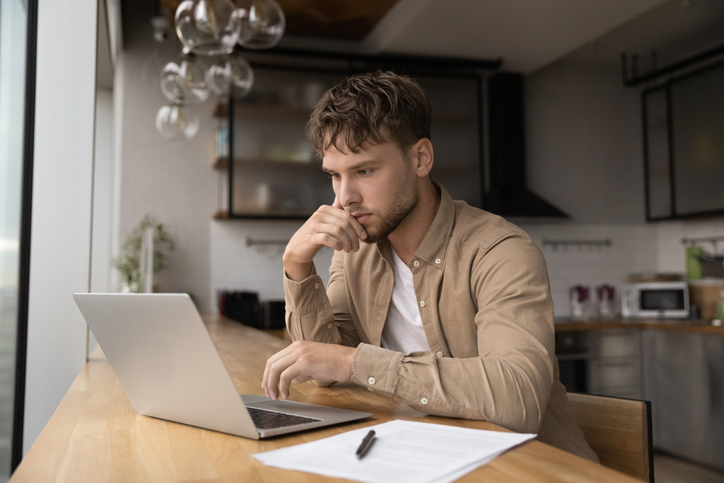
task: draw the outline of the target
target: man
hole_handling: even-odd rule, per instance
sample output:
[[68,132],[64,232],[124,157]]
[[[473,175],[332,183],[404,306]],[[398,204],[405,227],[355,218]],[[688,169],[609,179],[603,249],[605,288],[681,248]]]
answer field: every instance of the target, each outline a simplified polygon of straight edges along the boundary
[[[315,380],[319,385],[348,380],[403,402],[420,411],[441,416],[486,420],[519,432],[537,432],[540,440],[597,462],[572,416],[565,390],[558,379],[558,365],[554,353],[553,311],[546,266],[540,250],[523,231],[499,217],[451,199],[443,187],[432,182],[433,148],[430,138],[430,105],[420,86],[412,80],[387,71],[348,77],[327,92],[316,106],[307,127],[308,136],[322,158],[324,170],[330,175],[336,198],[331,206],[321,206],[290,240],[283,256],[288,329],[295,343],[268,359],[262,385],[269,398],[288,397],[290,384]],[[313,257],[324,245],[334,249],[327,292],[314,268]]]

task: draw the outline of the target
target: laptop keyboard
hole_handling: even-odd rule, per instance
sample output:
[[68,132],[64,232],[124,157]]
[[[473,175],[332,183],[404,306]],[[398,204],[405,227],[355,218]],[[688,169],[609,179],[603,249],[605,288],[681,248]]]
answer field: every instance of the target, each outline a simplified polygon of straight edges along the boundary
[[279,412],[260,409],[247,406],[247,409],[256,427],[260,429],[271,429],[284,427],[311,422],[321,421],[321,419],[312,418]]

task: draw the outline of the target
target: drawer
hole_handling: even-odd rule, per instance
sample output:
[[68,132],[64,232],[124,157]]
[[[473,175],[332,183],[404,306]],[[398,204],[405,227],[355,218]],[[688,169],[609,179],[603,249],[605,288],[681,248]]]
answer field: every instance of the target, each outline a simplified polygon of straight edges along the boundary
[[640,362],[637,357],[636,359],[597,360],[593,361],[589,364],[589,387],[602,389],[615,387],[632,386],[641,387],[641,369]]
[[602,330],[592,334],[589,340],[591,356],[595,358],[622,357],[637,356],[640,354],[640,331],[627,329],[620,330]]

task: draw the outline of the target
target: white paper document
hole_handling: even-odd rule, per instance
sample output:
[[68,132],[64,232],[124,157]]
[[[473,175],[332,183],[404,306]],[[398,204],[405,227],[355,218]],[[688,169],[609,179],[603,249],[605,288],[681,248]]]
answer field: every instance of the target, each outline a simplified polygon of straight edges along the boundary
[[[418,422],[397,420],[348,432],[316,441],[253,455],[265,465],[372,483],[441,483],[452,482],[510,449],[535,437],[535,434],[505,433]],[[355,453],[362,440],[372,428],[376,433],[375,442],[362,460],[358,459]]]

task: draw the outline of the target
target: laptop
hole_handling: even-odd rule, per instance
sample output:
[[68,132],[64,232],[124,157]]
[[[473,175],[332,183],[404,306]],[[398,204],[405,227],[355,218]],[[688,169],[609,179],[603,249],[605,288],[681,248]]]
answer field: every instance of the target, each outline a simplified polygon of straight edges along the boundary
[[266,438],[370,417],[371,413],[300,403],[286,400],[274,400],[261,396],[239,394],[193,302],[187,294],[88,294],[78,293],[73,295],[74,299],[136,411],[144,415],[253,439]]

